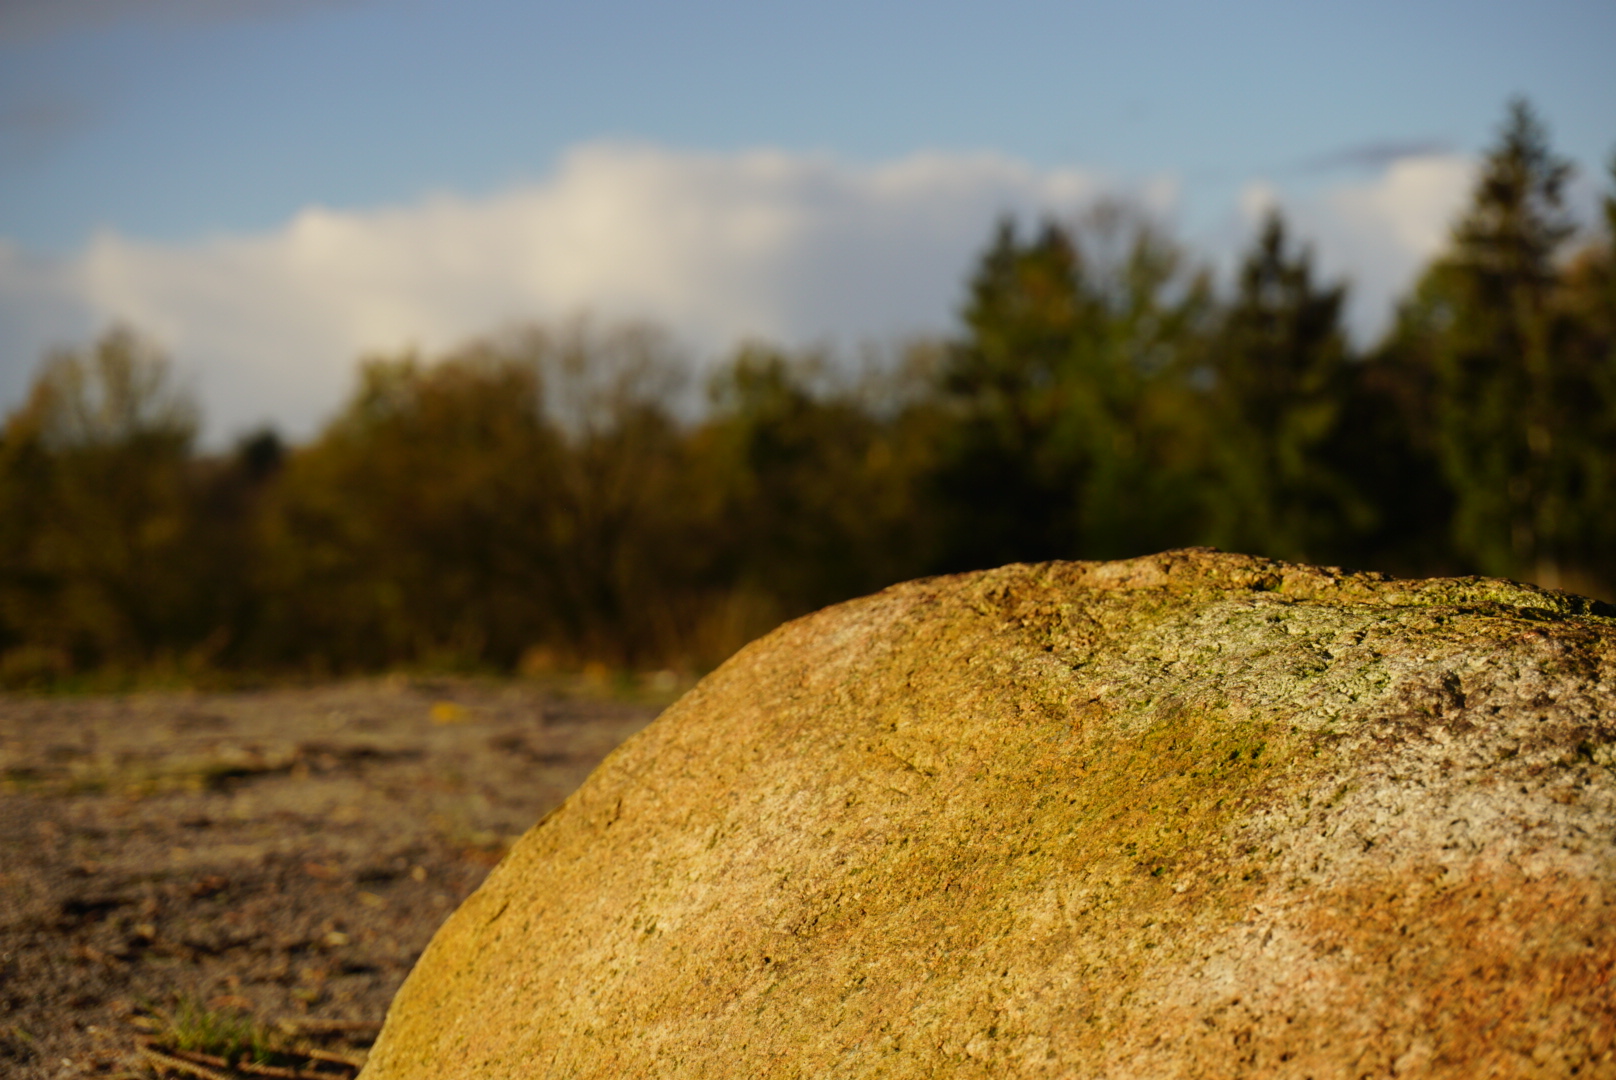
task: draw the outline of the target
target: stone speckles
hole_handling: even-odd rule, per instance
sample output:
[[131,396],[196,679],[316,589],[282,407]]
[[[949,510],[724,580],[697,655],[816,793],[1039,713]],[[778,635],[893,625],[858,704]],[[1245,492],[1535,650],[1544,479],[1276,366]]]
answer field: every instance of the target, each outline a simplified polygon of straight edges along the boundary
[[439,1077],[1027,1077],[1616,1075],[1616,766],[1616,625],[1595,602],[1481,578],[1413,583],[1192,549],[1118,563],[1054,563],[914,582],[798,620],[748,647],[608,760],[562,809],[533,830],[442,930],[399,995],[366,1073],[368,1080]]

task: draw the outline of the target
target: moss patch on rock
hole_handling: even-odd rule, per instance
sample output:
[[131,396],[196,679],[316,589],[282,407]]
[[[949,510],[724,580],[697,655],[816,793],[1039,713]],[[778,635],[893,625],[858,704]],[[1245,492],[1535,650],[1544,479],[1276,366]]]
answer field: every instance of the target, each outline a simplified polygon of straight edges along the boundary
[[1195,549],[1119,563],[1053,563],[913,582],[797,620],[747,648],[609,758],[564,806],[532,830],[440,932],[395,1002],[366,1077],[908,1077],[1290,1075],[1616,1075],[1616,1007],[1607,980],[1616,967],[1616,768],[1616,622],[1593,601],[1482,578],[1411,583]]

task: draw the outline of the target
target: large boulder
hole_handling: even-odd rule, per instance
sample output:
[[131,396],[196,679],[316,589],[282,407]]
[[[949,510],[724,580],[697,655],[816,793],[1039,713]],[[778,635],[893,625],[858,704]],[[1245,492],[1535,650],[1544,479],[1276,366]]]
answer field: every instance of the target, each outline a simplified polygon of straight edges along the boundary
[[533,828],[435,938],[393,1004],[365,1080],[548,1077],[1109,1077],[1616,1076],[1616,618],[1596,602],[1492,579],[1401,581],[1192,549],[1120,563],[1052,563],[913,582],[794,621],[746,648],[610,757],[563,807]]

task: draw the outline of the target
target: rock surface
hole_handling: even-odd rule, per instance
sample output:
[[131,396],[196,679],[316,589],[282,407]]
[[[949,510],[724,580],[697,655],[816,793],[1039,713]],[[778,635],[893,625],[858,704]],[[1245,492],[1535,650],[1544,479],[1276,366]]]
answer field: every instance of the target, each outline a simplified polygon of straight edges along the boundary
[[1192,549],[1120,563],[1052,563],[913,582],[797,620],[748,647],[611,756],[573,797],[530,832],[439,932],[395,1001],[365,1078],[668,1077],[1109,1077],[1616,1076],[1616,618],[1596,602],[1491,579],[1399,581]]

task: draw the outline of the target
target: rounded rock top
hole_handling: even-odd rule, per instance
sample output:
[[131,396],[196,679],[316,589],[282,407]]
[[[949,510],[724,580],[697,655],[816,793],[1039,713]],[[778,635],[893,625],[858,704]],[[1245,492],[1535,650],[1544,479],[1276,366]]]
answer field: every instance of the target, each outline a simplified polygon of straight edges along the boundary
[[1047,563],[911,582],[798,619],[748,646],[607,759],[577,793],[532,829],[440,931],[394,1001],[365,1080],[678,1077],[1103,1077],[1616,1076],[1616,617],[1597,601],[1481,578],[1409,581],[1193,549],[1115,563]]

